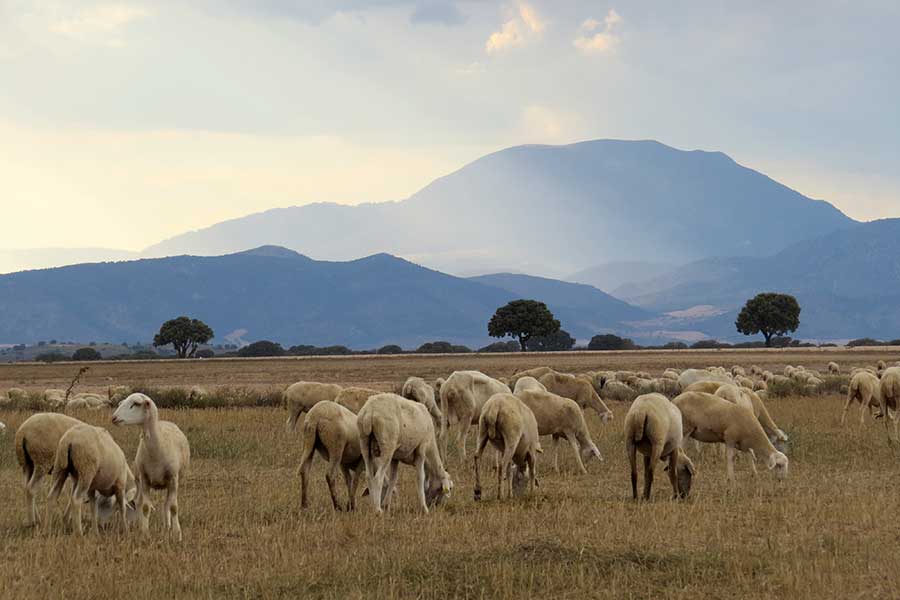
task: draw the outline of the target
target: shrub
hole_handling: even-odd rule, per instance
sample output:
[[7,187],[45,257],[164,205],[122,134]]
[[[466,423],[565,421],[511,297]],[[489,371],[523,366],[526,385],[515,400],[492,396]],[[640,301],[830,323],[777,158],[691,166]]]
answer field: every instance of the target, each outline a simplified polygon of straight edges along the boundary
[[631,350],[637,348],[632,340],[627,338],[623,338],[613,334],[602,334],[593,336],[588,346],[588,350]]
[[875,347],[885,345],[881,341],[870,338],[862,338],[858,339],[852,340],[845,344],[849,347]]
[[718,341],[713,339],[709,339],[707,340],[700,340],[694,343],[689,347],[692,349],[717,349],[721,346]]
[[38,354],[34,359],[39,362],[50,363],[65,361],[69,360],[69,357],[65,356],[65,355],[58,351],[51,351]]
[[391,345],[386,345],[382,347],[377,350],[377,354],[399,354],[403,353],[403,349],[398,345],[390,344]]
[[467,353],[472,351],[468,347],[459,345],[453,345],[446,341],[435,341],[423,344],[415,351],[418,353]]
[[527,345],[528,351],[565,351],[570,350],[575,344],[575,339],[565,330],[560,329],[554,333],[549,334],[545,336],[537,336],[533,337],[528,341]]
[[238,356],[243,357],[265,357],[282,356],[286,353],[284,349],[280,344],[266,340],[261,340],[248,345],[238,350]]
[[688,345],[686,343],[678,341],[674,341],[666,344],[662,346],[662,349],[669,350],[681,350],[688,349]]
[[73,354],[71,360],[76,361],[96,361],[102,359],[102,355],[96,349],[89,347],[84,347],[76,350]]
[[479,349],[478,350],[479,353],[487,353],[510,352],[517,352],[521,349],[519,343],[515,341],[510,341],[502,342],[503,341],[493,343]]

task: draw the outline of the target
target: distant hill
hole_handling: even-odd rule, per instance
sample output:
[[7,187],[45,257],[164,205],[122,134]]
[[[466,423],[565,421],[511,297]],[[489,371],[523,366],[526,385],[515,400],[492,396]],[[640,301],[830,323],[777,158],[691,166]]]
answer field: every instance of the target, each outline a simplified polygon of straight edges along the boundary
[[671,263],[632,261],[622,261],[606,263],[582,270],[565,278],[568,281],[587,284],[609,293],[613,293],[616,289],[628,284],[643,281],[661,276],[676,269],[677,265]]
[[41,248],[16,250],[8,249],[0,249],[0,274],[32,269],[38,269],[87,262],[109,261],[139,258],[139,253],[113,249],[84,247],[85,248]]
[[55,339],[110,341],[149,341],[164,320],[184,314],[204,320],[214,328],[220,341],[229,336],[246,340],[271,339],[285,344],[344,345],[356,348],[372,348],[392,342],[413,349],[425,341],[443,339],[476,347],[489,341],[485,325],[496,308],[529,292],[540,293],[552,309],[558,309],[564,327],[581,339],[596,333],[594,326],[617,327],[618,320],[651,313],[627,305],[589,287],[533,278],[507,280],[502,276],[484,281],[463,279],[440,273],[384,253],[346,262],[317,261],[284,248],[265,246],[254,250],[216,257],[183,256],[114,263],[86,264],[0,276],[0,344]]
[[468,273],[506,270],[559,277],[604,263],[626,261],[683,263],[711,256],[765,256],[801,239],[813,238],[854,223],[828,202],[812,200],[717,152],[681,151],[653,141],[598,140],[563,146],[518,146],[490,154],[432,183],[403,202],[347,206],[323,203],[267,211],[180,235],[146,249],[146,256],[190,254],[215,255],[267,244],[289,247],[320,259],[345,260],[377,252],[388,252],[446,272]]
[[736,337],[733,322],[738,310],[748,298],[762,291],[780,291],[796,295],[802,307],[800,337],[823,339],[843,339],[866,336],[884,339],[900,339],[900,219],[889,219],[854,225],[812,240],[797,243],[768,258],[708,259],[692,263],[660,277],[621,288],[616,291],[629,300],[653,311],[668,312],[705,304],[728,310],[725,314],[694,324],[718,335]]

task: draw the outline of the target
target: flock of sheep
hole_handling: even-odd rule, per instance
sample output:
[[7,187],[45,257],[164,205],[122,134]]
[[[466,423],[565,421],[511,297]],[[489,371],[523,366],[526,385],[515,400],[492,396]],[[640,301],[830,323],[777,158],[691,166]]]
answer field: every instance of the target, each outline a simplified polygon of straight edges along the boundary
[[[454,486],[445,465],[451,441],[464,462],[469,429],[477,425],[474,459],[476,501],[482,498],[481,460],[488,446],[495,448],[496,497],[523,495],[537,486],[537,455],[543,452],[541,437],[552,436],[556,472],[560,440],[567,440],[579,470],[586,474],[584,462],[592,458],[603,460],[585,422],[584,410],[592,409],[605,423],[614,415],[603,400],[624,400],[631,403],[624,418],[625,445],[630,465],[633,498],[638,499],[637,453],[643,454],[644,478],[643,497],[649,500],[656,462],[664,461],[675,498],[688,497],[697,470],[684,446],[685,440],[723,445],[727,459],[727,478],[733,480],[735,451],[746,452],[755,474],[758,459],[781,480],[788,474],[789,460],[784,451],[788,436],[777,426],[765,406],[767,384],[783,380],[814,387],[822,384],[821,374],[801,367],[786,367],[782,376],[758,368],[735,366],[729,371],[721,367],[666,371],[656,379],[648,373],[625,371],[599,371],[573,375],[541,367],[496,380],[478,371],[458,371],[431,384],[420,377],[409,377],[396,393],[304,381],[289,386],[282,395],[288,412],[287,429],[295,429],[302,414],[300,449],[301,508],[309,505],[309,471],[316,453],[328,462],[325,478],[335,510],[355,509],[359,485],[365,475],[366,490],[377,513],[389,510],[401,463],[415,467],[418,504],[424,512],[446,500]],[[182,536],[178,516],[178,483],[191,458],[188,440],[176,424],[160,420],[154,400],[143,394],[126,394],[121,388],[112,424],[139,426],[142,434],[136,456],[131,465],[105,428],[93,427],[63,413],[45,412],[32,415],[16,430],[15,451],[24,475],[29,524],[39,523],[35,492],[45,476],[53,477],[49,500],[56,499],[69,478],[74,483],[65,516],[74,511],[74,528],[82,533],[81,507],[92,504],[94,531],[117,516],[123,531],[136,521],[146,533],[153,507],[149,499],[150,490],[167,490],[163,514],[166,527],[178,541]],[[900,366],[879,365],[852,370],[841,422],[853,402],[860,402],[860,423],[868,412],[894,421],[895,438],[900,420]],[[339,470],[347,487],[347,503],[340,500],[336,480]],[[833,361],[827,368],[831,375],[841,371]]]

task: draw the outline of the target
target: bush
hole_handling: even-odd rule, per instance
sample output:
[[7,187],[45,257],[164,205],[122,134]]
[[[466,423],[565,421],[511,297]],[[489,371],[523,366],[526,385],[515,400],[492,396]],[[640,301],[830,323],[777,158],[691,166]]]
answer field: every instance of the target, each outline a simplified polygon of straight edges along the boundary
[[418,353],[467,353],[471,351],[467,346],[453,345],[446,341],[436,341],[434,342],[429,342],[422,345],[415,351]]
[[58,351],[47,352],[38,354],[34,359],[39,362],[50,363],[65,361],[69,360],[69,357],[66,356]]
[[403,349],[398,345],[390,344],[391,345],[386,345],[382,347],[377,350],[377,354],[399,354],[403,353]]
[[526,343],[528,351],[565,351],[570,350],[575,344],[575,340],[569,333],[561,329],[556,332],[545,336],[534,336]]
[[76,350],[72,355],[71,360],[76,361],[96,361],[102,359],[102,355],[96,349],[89,347],[84,347]]
[[238,356],[243,357],[265,357],[284,356],[286,352],[280,344],[266,340],[261,340],[248,345],[238,350]]
[[215,357],[215,352],[211,349],[201,349],[195,353],[195,357],[206,359]]
[[318,347],[310,345],[298,345],[291,347],[288,351],[289,355],[302,356],[325,356],[348,355],[354,354],[354,351],[345,346],[339,345],[323,347]]
[[593,336],[588,346],[588,350],[629,350],[636,349],[636,346],[632,340],[627,338],[623,338],[613,334],[602,334]]
[[514,341],[507,341],[505,342],[495,342],[479,349],[477,352],[482,353],[491,353],[514,352],[519,352],[520,346],[518,342]]
[[884,345],[881,341],[870,338],[862,338],[858,339],[852,340],[845,344],[849,347],[876,347]]
[[662,349],[667,350],[681,350],[688,349],[688,345],[686,343],[678,341],[673,341],[675,342],[670,342],[662,346]]
[[713,349],[730,348],[733,346],[728,343],[722,342],[712,339],[708,340],[701,340],[696,342],[689,347],[692,349]]

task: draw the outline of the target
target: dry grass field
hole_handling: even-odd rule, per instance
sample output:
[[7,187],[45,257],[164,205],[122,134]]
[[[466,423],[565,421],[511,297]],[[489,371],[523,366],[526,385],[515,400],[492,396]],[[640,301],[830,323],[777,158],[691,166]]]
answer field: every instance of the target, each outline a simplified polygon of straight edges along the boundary
[[[550,451],[539,462],[540,488],[529,498],[498,502],[490,485],[481,503],[472,501],[473,468],[452,454],[447,465],[456,485],[449,503],[426,516],[418,513],[413,502],[412,471],[401,469],[400,495],[390,516],[376,518],[366,497],[355,514],[332,513],[320,461],[314,469],[311,510],[299,512],[298,435],[284,432],[284,412],[274,408],[164,410],[162,417],[178,422],[192,443],[193,461],[180,496],[184,543],[169,543],[155,514],[150,539],[110,532],[78,538],[57,521],[49,531],[25,529],[20,474],[13,450],[13,432],[28,413],[0,410],[0,419],[11,428],[0,441],[0,598],[368,598],[576,598],[897,597],[900,591],[900,562],[896,506],[900,493],[900,451],[888,447],[881,424],[864,427],[839,427],[841,397],[771,399],[767,405],[777,423],[790,435],[790,474],[781,484],[763,469],[755,481],[743,456],[738,462],[736,485],[726,485],[724,461],[709,447],[697,461],[699,471],[690,500],[675,502],[660,464],[651,503],[632,502],[621,428],[626,405],[612,404],[616,420],[603,426],[592,412],[587,419],[606,461],[588,463],[589,475],[577,476],[570,453],[562,452],[562,474],[553,474]],[[846,367],[900,358],[897,352],[875,351],[680,352],[478,356],[386,357],[94,364],[79,391],[101,390],[110,385],[282,386],[302,378],[391,389],[408,375],[445,376],[454,369],[476,368],[497,376],[543,364],[570,371],[610,367],[636,369],[740,364],[779,368],[788,363],[822,369],[830,359]],[[34,390],[67,385],[76,365],[0,365],[0,391],[13,386]],[[76,416],[108,427],[130,457],[139,442],[137,430],[110,426],[108,412],[87,412]]]

